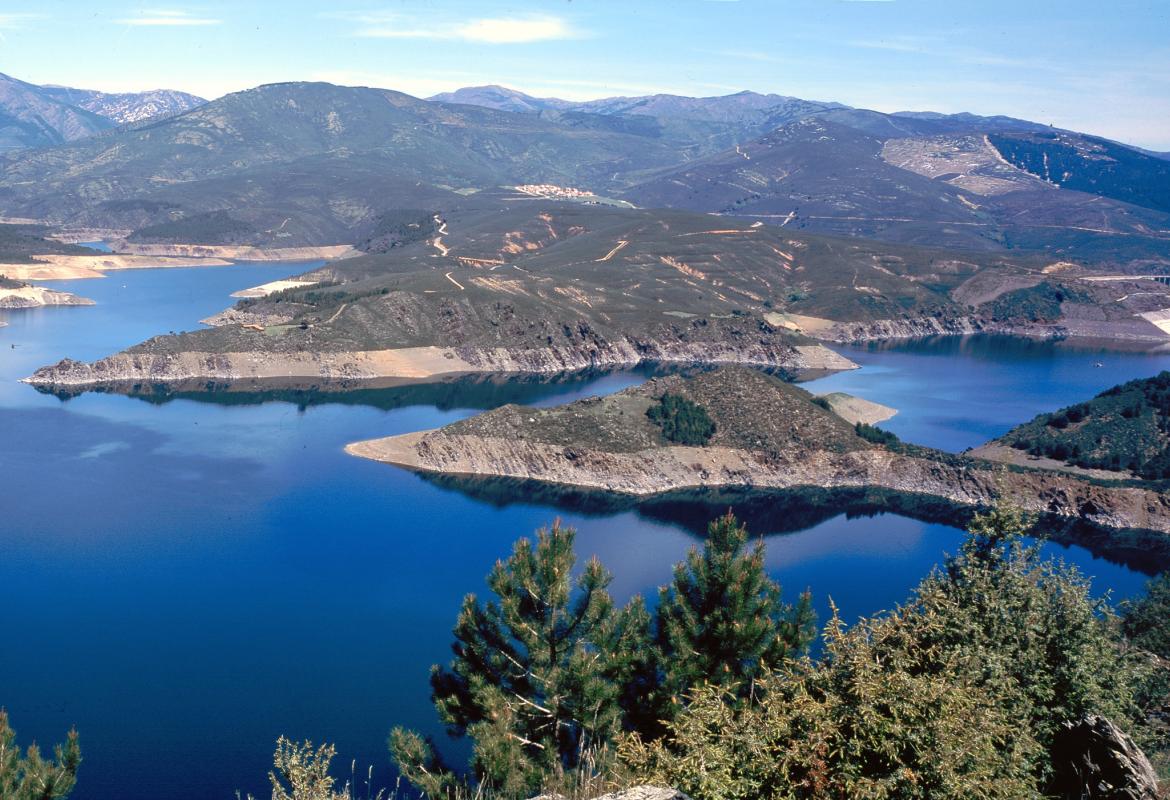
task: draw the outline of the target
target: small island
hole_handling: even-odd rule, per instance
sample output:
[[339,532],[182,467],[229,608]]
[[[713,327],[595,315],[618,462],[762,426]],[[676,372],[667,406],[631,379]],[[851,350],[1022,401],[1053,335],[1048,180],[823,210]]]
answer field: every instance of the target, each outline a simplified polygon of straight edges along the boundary
[[831,403],[785,381],[750,368],[724,367],[687,377],[658,378],[607,397],[586,399],[546,410],[510,405],[441,428],[349,444],[348,453],[421,471],[454,475],[518,478],[642,497],[695,488],[781,489],[810,488],[872,488],[937,498],[957,505],[983,507],[1006,499],[1031,512],[1086,521],[1105,528],[1150,530],[1170,534],[1170,499],[1156,487],[1134,482],[1106,482],[1055,470],[1006,466],[902,443],[894,435],[858,420],[854,424],[831,410]]

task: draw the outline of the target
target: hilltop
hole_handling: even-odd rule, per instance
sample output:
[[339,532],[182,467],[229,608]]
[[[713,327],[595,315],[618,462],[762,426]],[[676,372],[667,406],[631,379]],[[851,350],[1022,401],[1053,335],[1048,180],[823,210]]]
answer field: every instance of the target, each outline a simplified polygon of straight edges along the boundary
[[[903,444],[875,428],[847,423],[800,388],[749,368],[727,367],[689,377],[663,377],[603,398],[592,398],[545,410],[508,405],[439,429],[356,443],[346,449],[352,454],[425,472],[527,480],[646,497],[694,488],[787,489],[877,489],[935,498],[960,506],[985,506],[1007,499],[1025,509],[1115,528],[1135,528],[1170,532],[1170,501],[1160,492],[1137,487],[1101,485],[1066,473],[1037,470],[999,470],[989,463]],[[686,415],[688,428],[701,434],[683,443],[661,421],[664,415]]]
[[39,87],[0,73],[0,152],[30,147],[43,147],[80,139],[114,127],[112,122],[102,116],[61,101],[46,93]]
[[[59,225],[133,230],[221,211],[232,218],[231,230],[249,229],[248,243],[282,246],[349,243],[361,238],[379,216],[391,210],[453,204],[465,193],[504,184],[547,183],[604,187],[629,170],[672,164],[677,159],[670,147],[653,139],[606,131],[571,129],[537,118],[469,106],[432,103],[388,90],[340,87],[321,83],[273,84],[223,97],[179,116],[55,148],[9,155],[0,182],[0,206],[6,214],[45,219]],[[196,244],[220,244],[213,229],[210,239]]]
[[130,125],[172,116],[189,111],[206,103],[206,99],[185,92],[163,89],[126,93],[112,93],[61,86],[46,85],[40,87],[45,95],[89,111],[110,120],[117,125]]

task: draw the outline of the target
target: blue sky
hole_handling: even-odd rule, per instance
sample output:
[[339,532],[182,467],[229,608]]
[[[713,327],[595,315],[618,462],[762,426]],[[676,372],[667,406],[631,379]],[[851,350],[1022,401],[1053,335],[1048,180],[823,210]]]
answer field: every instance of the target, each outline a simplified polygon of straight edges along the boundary
[[309,80],[388,87],[423,96],[460,86],[498,83],[536,94],[578,99],[659,92],[699,95],[725,94],[745,89],[841,102],[881,110],[927,110],[1006,114],[1094,133],[1156,149],[1170,150],[1170,0],[830,0],[474,0],[385,0],[381,2],[195,2],[99,3],[82,0],[0,0],[0,70],[25,80],[115,91],[167,87],[213,97],[270,81]]

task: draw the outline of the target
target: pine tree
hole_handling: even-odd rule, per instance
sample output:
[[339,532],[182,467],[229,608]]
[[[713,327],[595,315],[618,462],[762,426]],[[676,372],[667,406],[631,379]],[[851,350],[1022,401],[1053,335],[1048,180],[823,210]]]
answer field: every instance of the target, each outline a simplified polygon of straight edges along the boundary
[[59,800],[68,796],[76,784],[76,777],[81,758],[76,730],[70,731],[65,745],[57,745],[54,749],[54,758],[50,760],[43,758],[35,744],[29,746],[23,757],[15,742],[15,733],[9,725],[7,713],[0,708],[0,800]]
[[[449,667],[432,669],[433,697],[437,710],[453,735],[469,735],[474,741],[473,765],[479,780],[512,795],[537,790],[547,777],[575,767],[586,752],[609,742],[626,722],[624,703],[633,703],[636,698],[623,690],[647,672],[649,615],[639,600],[618,611],[606,589],[612,577],[595,558],[588,563],[575,583],[572,578],[574,531],[555,523],[551,530],[539,530],[535,546],[526,539],[519,540],[509,560],[497,563],[487,581],[496,598],[484,603],[473,594],[466,597],[455,628],[454,658]],[[390,743],[405,774],[421,774],[431,756],[418,738],[397,730]]]
[[730,512],[709,524],[707,540],[701,553],[693,547],[684,562],[676,565],[672,584],[661,590],[656,623],[657,650],[662,673],[662,701],[659,707],[664,717],[673,717],[688,692],[705,683],[738,687],[739,692],[750,692],[750,685],[766,666],[776,667],[806,649],[815,634],[811,599],[806,591],[794,607],[781,601],[781,589],[764,571],[764,545],[760,541],[749,551],[745,551],[749,534]]

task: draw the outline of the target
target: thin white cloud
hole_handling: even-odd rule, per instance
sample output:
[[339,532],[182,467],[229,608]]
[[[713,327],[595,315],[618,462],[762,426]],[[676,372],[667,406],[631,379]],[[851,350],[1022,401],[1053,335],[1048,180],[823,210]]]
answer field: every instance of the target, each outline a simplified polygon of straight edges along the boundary
[[0,30],[14,30],[22,28],[28,23],[34,20],[41,18],[41,15],[29,13],[0,12]]
[[186,11],[174,9],[150,9],[142,11],[139,15],[115,20],[118,24],[133,26],[154,27],[177,27],[210,26],[221,24],[222,20],[203,17],[196,17]]
[[532,16],[488,17],[459,21],[443,21],[421,24],[401,14],[366,14],[344,15],[341,17],[362,25],[353,34],[358,37],[367,38],[448,40],[492,44],[522,44],[576,38],[580,35],[564,19],[554,16]]

